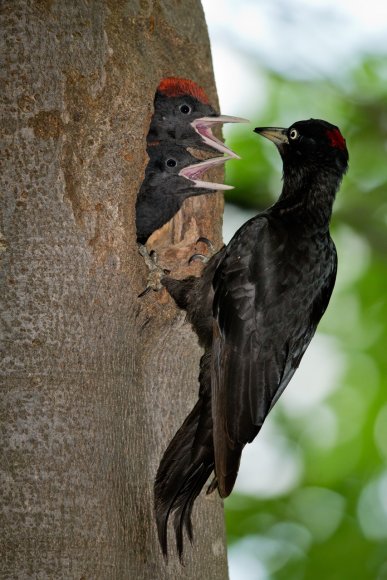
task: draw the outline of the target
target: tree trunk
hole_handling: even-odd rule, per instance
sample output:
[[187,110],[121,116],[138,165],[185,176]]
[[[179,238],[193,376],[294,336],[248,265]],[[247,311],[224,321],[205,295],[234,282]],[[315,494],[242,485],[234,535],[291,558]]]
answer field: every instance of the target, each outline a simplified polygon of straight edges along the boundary
[[[134,205],[147,162],[146,141],[155,90],[162,76],[188,77],[205,87],[213,104],[217,105],[208,36],[199,0],[127,1],[3,0],[3,88],[5,93],[3,158],[9,161],[3,173],[3,217],[0,238],[2,316],[4,347],[1,365],[2,386],[1,427],[1,578],[152,579],[227,579],[227,569],[222,506],[218,497],[201,495],[194,508],[194,546],[186,545],[186,567],[179,565],[172,543],[169,565],[164,562],[157,542],[153,510],[153,481],[162,452],[197,398],[200,350],[194,333],[165,291],[137,299],[145,284],[147,271],[135,243]],[[165,228],[161,254],[178,276],[198,234],[205,235],[220,243],[221,197],[214,195],[189,200],[174,221]]]

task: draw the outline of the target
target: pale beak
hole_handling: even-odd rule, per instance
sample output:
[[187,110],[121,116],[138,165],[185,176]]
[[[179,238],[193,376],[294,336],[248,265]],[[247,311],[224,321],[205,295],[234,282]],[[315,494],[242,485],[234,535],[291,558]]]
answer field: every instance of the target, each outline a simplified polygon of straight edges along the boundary
[[231,159],[231,156],[225,157],[221,157],[211,158],[207,160],[190,165],[180,170],[179,175],[180,176],[185,178],[193,183],[195,188],[202,188],[212,190],[227,190],[234,189],[234,187],[229,185],[209,182],[198,180],[197,177],[199,177],[208,170],[213,167],[222,164]]
[[204,142],[211,147],[222,153],[224,153],[235,159],[240,159],[239,156],[213,135],[211,127],[217,124],[224,123],[248,123],[248,119],[224,115],[218,115],[220,116],[203,117],[195,120],[190,124],[201,137]]
[[255,132],[263,136],[273,142],[278,146],[284,145],[289,143],[287,133],[288,130],[284,128],[272,127],[259,127],[254,129],[254,133]]

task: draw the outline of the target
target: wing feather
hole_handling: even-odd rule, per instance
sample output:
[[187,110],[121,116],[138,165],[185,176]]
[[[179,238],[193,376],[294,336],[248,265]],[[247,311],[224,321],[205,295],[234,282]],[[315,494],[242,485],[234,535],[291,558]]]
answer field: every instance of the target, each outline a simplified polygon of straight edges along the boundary
[[[329,300],[335,277],[335,255],[323,285],[320,280],[314,281],[312,272],[304,273],[302,265],[302,255],[289,255],[292,249],[287,230],[273,229],[267,216],[261,214],[243,226],[231,241],[214,277],[213,337],[211,369],[212,406],[214,430],[215,469],[221,496],[226,497],[232,490],[238,471],[241,453],[245,444],[252,441],[259,431],[268,413],[292,377],[313,335],[318,322]],[[311,279],[310,290],[304,280],[307,274]],[[308,292],[304,297],[304,285]]]

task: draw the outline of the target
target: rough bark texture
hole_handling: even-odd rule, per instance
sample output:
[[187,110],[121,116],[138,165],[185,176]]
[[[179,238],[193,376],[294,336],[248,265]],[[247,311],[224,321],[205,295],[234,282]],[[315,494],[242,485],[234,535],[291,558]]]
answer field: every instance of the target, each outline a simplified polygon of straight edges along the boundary
[[[226,579],[227,573],[222,505],[217,496],[201,497],[194,508],[195,545],[186,549],[186,566],[182,569],[172,549],[169,565],[164,563],[157,543],[152,501],[152,483],[163,450],[196,399],[199,349],[195,335],[165,292],[137,299],[148,274],[135,244],[134,204],[147,161],[145,145],[155,90],[161,77],[172,75],[189,77],[205,87],[214,105],[216,98],[206,26],[199,0],[119,1],[2,0],[2,12],[4,117],[2,205],[3,215],[0,239],[3,354],[2,359],[1,433],[0,578],[164,579]],[[205,235],[220,243],[221,197],[215,194],[188,201],[180,214],[156,242],[172,270],[178,274],[178,264],[189,255],[197,234]],[[172,239],[176,249],[166,249]]]

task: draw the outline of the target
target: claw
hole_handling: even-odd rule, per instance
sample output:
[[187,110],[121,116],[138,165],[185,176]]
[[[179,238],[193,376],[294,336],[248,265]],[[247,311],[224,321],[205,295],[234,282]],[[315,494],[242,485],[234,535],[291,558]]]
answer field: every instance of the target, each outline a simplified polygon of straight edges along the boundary
[[139,254],[143,257],[146,264],[148,268],[149,272],[147,280],[147,287],[137,296],[140,298],[148,294],[151,290],[158,291],[162,289],[163,287],[161,283],[162,278],[170,273],[170,271],[158,265],[158,257],[155,251],[152,250],[149,254],[144,245],[139,244]]
[[147,294],[152,290],[151,286],[147,286],[138,296],[138,298],[141,298]]
[[196,253],[191,256],[188,262],[189,266],[192,262],[199,260],[203,262],[203,263],[207,263],[217,251],[215,247],[211,241],[207,238],[203,236],[201,236],[196,240],[196,244],[200,243],[201,242],[205,244],[208,248],[209,249],[209,253],[206,257],[206,255],[200,253]]
[[197,243],[201,242],[207,245],[211,252],[215,252],[215,248],[213,244],[208,238],[202,236],[198,238],[196,242]]
[[191,256],[188,262],[188,264],[190,264],[195,261],[200,260],[200,261],[207,262],[209,258],[202,254],[196,253]]

